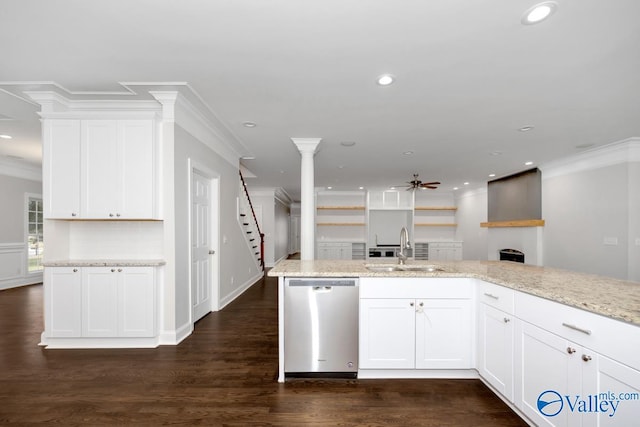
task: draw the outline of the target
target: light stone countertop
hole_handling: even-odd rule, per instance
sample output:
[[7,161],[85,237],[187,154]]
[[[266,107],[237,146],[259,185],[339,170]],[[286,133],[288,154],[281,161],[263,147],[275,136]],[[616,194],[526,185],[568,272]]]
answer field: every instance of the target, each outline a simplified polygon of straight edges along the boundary
[[118,259],[120,260],[112,259],[101,259],[99,260],[66,260],[48,261],[43,263],[43,266],[48,267],[113,267],[117,266],[126,267],[133,267],[158,266],[165,265],[166,261],[158,259]]
[[411,271],[373,272],[366,269],[365,264],[393,264],[398,262],[350,260],[316,260],[312,261],[284,260],[278,263],[268,272],[268,276],[285,277],[432,277],[446,278],[459,277],[476,278],[605,316],[640,326],[640,283],[546,267],[541,267],[505,261],[468,261],[446,262],[410,261],[407,265],[435,265],[443,267],[445,271],[437,272]]

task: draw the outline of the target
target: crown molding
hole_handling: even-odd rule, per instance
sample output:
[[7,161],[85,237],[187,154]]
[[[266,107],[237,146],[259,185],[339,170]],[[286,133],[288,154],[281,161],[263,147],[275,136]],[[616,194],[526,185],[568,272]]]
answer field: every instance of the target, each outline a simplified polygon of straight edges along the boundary
[[17,161],[12,161],[8,159],[4,159],[0,158],[0,175],[9,176],[38,182],[42,182],[42,168],[40,167],[30,165]]
[[618,164],[623,164],[633,162],[640,162],[640,137],[633,137],[586,151],[573,156],[553,161],[540,166],[539,169],[543,172],[542,177],[543,180],[559,176],[597,169]]

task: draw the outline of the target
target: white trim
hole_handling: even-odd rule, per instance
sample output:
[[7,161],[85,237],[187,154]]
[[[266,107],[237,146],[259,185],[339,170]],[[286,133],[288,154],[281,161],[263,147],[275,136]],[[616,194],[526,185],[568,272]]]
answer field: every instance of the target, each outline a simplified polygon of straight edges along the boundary
[[549,162],[538,168],[543,172],[542,177],[543,180],[565,175],[606,167],[614,165],[640,161],[640,137],[634,137],[603,146],[592,149],[570,157]]
[[220,301],[220,310],[221,310],[238,297],[248,289],[256,283],[263,278],[264,274],[261,270],[260,272],[251,278],[247,281],[241,286],[237,288],[231,293],[224,297]]
[[168,331],[161,331],[158,337],[158,345],[177,345],[189,336],[193,331],[193,324],[188,322],[177,329]]
[[18,178],[39,182],[42,182],[42,167],[28,165],[23,162],[15,161],[6,158],[4,159],[0,159],[0,175],[3,175]]
[[357,379],[432,379],[436,378],[455,379],[478,379],[479,375],[476,369],[471,368],[469,369],[452,369],[448,370],[430,369],[400,369],[386,370],[370,369],[358,370]]
[[214,122],[208,118],[188,100],[183,96],[178,96],[176,104],[176,110],[175,115],[177,124],[224,159],[236,169],[239,165],[239,160],[241,156],[241,151],[247,151],[246,149],[238,150],[234,145],[241,145],[240,141],[227,130],[223,128],[223,124]]

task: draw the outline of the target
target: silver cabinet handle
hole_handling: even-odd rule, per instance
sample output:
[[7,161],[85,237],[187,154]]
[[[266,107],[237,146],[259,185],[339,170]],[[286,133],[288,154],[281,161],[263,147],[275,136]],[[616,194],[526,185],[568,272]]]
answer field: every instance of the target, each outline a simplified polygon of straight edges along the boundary
[[113,213],[109,213],[109,217],[113,217],[115,215]]
[[499,299],[499,297],[494,295],[490,293],[484,293],[484,295],[490,298],[497,300]]
[[116,216],[119,217],[122,215],[119,213],[117,213]]
[[590,361],[591,359],[592,361],[592,357],[588,355],[584,354],[582,356],[582,360],[586,362]]
[[575,349],[571,347],[567,347],[567,352],[568,354],[572,354],[576,352],[576,350]]
[[566,327],[585,334],[587,335],[591,335],[591,330],[581,328],[571,324],[566,323],[562,323],[562,326]]

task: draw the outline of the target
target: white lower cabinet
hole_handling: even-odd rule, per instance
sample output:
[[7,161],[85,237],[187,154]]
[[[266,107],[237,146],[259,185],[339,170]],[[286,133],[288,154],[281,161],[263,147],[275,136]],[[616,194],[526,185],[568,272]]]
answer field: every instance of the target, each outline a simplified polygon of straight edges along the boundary
[[82,333],[82,302],[81,298],[82,292],[82,276],[81,269],[74,267],[49,267],[45,269],[44,281],[45,303],[44,311],[45,313],[45,326],[48,337],[79,337]]
[[365,369],[473,369],[472,349],[474,341],[473,336],[474,324],[473,320],[472,287],[471,283],[465,279],[368,279],[362,278],[360,284],[361,297],[360,304],[360,353],[359,368]]
[[640,417],[640,360],[636,353],[640,345],[640,328],[635,326],[523,293],[516,293],[515,359],[515,406],[539,426],[579,426],[583,427],[636,425]]
[[513,403],[513,380],[514,376],[513,369],[514,327],[513,315],[495,308],[487,304],[480,304],[479,311],[478,371],[481,376],[509,401]]
[[45,329],[47,336],[54,338],[92,338],[155,337],[155,267],[46,267],[45,272],[45,290],[47,294],[45,311],[46,322]]
[[352,243],[340,242],[322,242],[317,244],[317,259],[352,259]]

